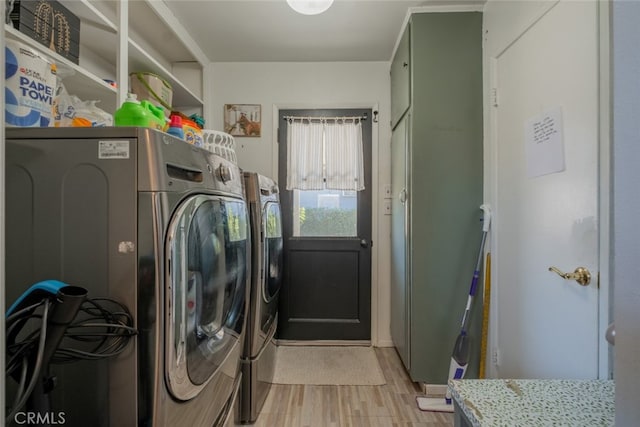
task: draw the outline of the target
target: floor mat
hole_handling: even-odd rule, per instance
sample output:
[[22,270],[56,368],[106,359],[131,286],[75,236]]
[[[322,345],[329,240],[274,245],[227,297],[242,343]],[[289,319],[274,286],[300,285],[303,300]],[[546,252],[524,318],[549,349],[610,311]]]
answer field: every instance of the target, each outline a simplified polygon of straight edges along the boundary
[[372,347],[342,346],[278,346],[274,378],[273,382],[279,384],[324,385],[382,385],[386,382],[375,353]]

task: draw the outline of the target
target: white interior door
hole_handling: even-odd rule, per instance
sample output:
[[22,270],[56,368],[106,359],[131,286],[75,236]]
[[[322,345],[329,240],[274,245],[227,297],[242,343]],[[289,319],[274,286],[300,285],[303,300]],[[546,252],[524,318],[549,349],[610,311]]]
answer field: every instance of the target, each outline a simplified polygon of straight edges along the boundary
[[[497,315],[498,376],[515,378],[598,378],[598,116],[598,18],[596,1],[560,1],[516,37],[492,62],[499,103],[492,111],[497,148],[497,187],[494,232],[496,254],[495,281],[498,290]],[[546,142],[525,138],[525,124],[554,110],[561,112],[561,118],[556,117],[555,128],[564,145],[565,169],[559,172],[532,177],[527,173],[527,161],[532,159],[524,145],[538,146]],[[553,265],[568,273],[579,267],[585,267],[592,273],[591,284],[583,287],[573,280],[565,280],[547,269]],[[557,159],[557,153],[547,149],[533,164],[541,168]]]

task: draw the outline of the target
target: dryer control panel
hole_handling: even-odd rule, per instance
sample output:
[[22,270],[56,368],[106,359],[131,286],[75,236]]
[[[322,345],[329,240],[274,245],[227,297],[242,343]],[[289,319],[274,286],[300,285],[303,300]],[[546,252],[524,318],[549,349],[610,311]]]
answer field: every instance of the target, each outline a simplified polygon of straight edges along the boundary
[[220,164],[218,168],[216,170],[216,177],[221,181],[224,183],[231,181],[233,177],[232,172],[230,167],[224,164]]

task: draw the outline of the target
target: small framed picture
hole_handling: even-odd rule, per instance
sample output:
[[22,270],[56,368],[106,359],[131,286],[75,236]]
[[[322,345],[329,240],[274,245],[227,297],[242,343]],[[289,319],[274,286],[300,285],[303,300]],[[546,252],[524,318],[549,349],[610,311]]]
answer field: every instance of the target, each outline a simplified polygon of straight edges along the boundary
[[257,104],[224,104],[224,128],[225,132],[233,136],[240,137],[261,137],[261,105]]

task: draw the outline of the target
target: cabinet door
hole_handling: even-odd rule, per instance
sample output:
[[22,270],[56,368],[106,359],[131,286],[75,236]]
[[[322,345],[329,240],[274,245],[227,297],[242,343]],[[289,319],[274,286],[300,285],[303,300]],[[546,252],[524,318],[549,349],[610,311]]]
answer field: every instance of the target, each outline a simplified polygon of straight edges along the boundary
[[411,114],[407,114],[405,118],[401,120],[393,132],[391,145],[392,177],[392,220],[391,238],[392,242],[391,283],[391,299],[390,303],[391,317],[391,333],[394,344],[406,368],[410,369],[409,350],[409,339],[408,335],[409,327],[408,309],[409,297],[408,254],[407,250],[409,237],[408,228],[407,170],[408,150],[408,124]]
[[[480,223],[483,191],[482,100],[482,14],[475,12],[416,13],[411,17],[412,67],[413,72],[411,114],[412,119],[409,164],[411,221],[408,228],[411,232],[410,252],[411,260],[411,296],[410,313],[412,333],[411,350],[411,380],[433,384],[446,384],[452,348],[460,329],[461,316],[464,311],[482,233]],[[465,375],[473,379],[478,369],[481,317],[480,303],[477,298],[471,316],[468,333],[472,338],[469,367]]]
[[411,67],[410,60],[410,35],[409,26],[407,26],[398,46],[391,65],[390,76],[391,74],[391,127],[394,128],[402,117],[409,107],[411,99],[411,86],[410,71]]

